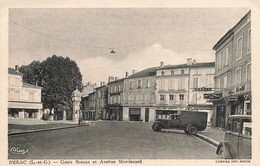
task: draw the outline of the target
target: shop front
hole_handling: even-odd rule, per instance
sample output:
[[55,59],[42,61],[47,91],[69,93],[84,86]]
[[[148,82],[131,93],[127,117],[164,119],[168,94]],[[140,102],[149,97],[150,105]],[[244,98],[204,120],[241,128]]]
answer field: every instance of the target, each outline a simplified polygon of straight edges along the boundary
[[141,121],[141,108],[129,108],[129,121]]
[[120,106],[109,106],[107,109],[105,116],[105,119],[108,120],[113,120],[122,121],[123,117],[123,108]]

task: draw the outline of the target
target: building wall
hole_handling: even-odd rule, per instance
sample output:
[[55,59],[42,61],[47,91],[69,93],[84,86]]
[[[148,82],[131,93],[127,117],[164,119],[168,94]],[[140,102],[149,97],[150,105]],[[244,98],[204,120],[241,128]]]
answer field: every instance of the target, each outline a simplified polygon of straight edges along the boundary
[[[179,107],[176,109],[186,109],[184,108],[188,103],[188,93],[189,73],[189,69],[187,68],[182,68],[180,69],[161,69],[157,70],[157,74],[156,101],[156,105],[159,106],[175,106]],[[180,73],[183,69],[184,73]],[[173,70],[174,74],[171,74]],[[169,96],[173,94],[173,97]]]
[[125,79],[124,84],[124,88],[123,95],[124,93],[122,104],[125,106],[154,106],[155,102],[155,87],[156,81],[155,76],[151,76],[153,77],[144,77],[128,79]]
[[[42,109],[41,96],[41,88],[37,87],[38,88],[34,88],[32,84],[31,86],[33,87],[27,87],[27,84],[23,83],[23,79],[21,75],[8,74],[8,115],[13,117],[26,118],[35,118],[39,119],[43,116],[42,115],[40,111]],[[30,86],[29,83],[28,86]]]
[[[232,31],[232,33],[228,33],[227,32],[228,36],[223,36],[221,40],[223,40],[223,42],[213,48],[216,50],[216,68],[215,85],[216,91],[214,92],[223,95],[218,99],[213,99],[214,109],[214,118],[213,125],[220,127],[225,127],[227,120],[228,115],[241,114],[251,114],[251,15],[249,11],[229,32]],[[228,59],[229,61],[227,66],[221,66],[218,64],[224,64],[225,58],[220,58],[226,48],[229,48]]]
[[[189,100],[189,104],[197,104],[212,105],[212,103],[207,102],[206,98],[205,100],[204,98],[204,94],[207,93],[213,93],[214,84],[215,68],[213,65],[212,67],[202,68],[191,68],[190,77],[190,83]],[[195,91],[194,88],[201,88],[203,87],[208,88],[212,88],[212,91]]]

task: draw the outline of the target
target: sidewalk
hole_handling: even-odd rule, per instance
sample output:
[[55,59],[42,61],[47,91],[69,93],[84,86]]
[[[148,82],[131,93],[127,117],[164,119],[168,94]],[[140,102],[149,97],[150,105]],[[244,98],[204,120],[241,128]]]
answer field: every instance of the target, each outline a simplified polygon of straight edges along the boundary
[[199,131],[196,135],[198,137],[210,143],[215,146],[218,146],[219,142],[222,142],[224,140],[224,136],[225,132],[220,128],[208,127],[203,131]]
[[[78,125],[78,122],[66,121],[45,121],[37,119],[24,119],[12,118],[8,118],[8,135],[15,135],[29,133],[44,131],[54,130],[61,129],[69,128],[80,127],[80,125]],[[89,124],[85,124],[83,125],[87,125]]]

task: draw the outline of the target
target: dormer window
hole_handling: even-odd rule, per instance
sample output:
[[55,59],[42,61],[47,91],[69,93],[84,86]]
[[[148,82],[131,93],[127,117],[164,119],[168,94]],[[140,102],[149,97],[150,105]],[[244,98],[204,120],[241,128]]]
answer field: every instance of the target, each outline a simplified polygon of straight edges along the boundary
[[174,75],[174,71],[172,69],[171,74],[172,75]]
[[161,73],[161,74],[163,77],[165,73],[164,72],[163,70]]
[[181,72],[182,76],[184,74],[184,70],[182,68]]

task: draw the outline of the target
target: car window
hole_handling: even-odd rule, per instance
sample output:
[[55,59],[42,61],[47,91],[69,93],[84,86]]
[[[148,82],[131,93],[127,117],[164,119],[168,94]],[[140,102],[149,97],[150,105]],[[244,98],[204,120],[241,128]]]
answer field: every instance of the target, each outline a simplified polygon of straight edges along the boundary
[[228,119],[226,129],[226,131],[231,131],[232,129],[232,119]]
[[241,127],[240,119],[233,119],[232,132],[238,133],[242,132],[241,131],[240,125]]
[[249,136],[253,135],[252,134],[252,124],[251,126],[252,122],[251,124],[251,119],[244,119],[242,122],[242,135]]

